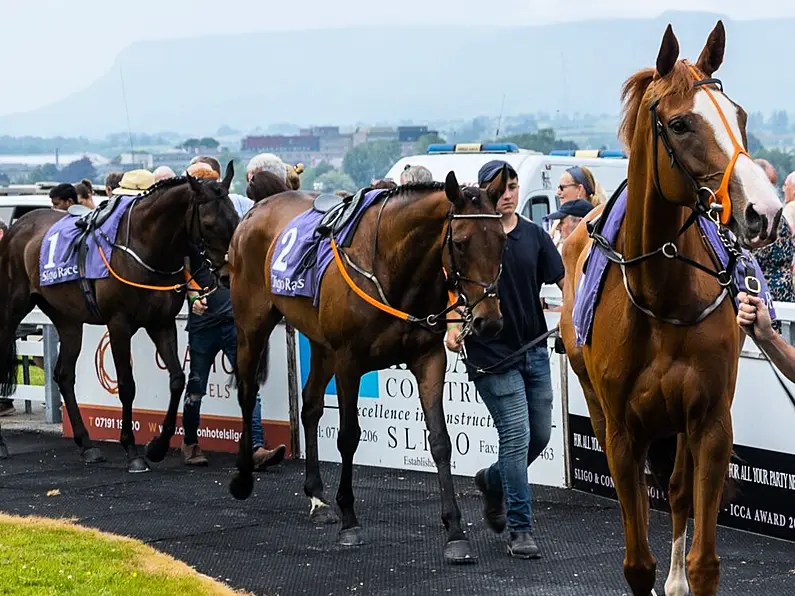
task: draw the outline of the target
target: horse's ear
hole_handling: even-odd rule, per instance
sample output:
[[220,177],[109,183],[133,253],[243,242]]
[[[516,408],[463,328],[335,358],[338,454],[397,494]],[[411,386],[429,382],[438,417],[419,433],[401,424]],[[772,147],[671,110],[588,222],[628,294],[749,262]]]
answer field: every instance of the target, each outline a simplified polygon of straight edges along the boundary
[[679,55],[679,44],[671,25],[669,24],[665,32],[657,59],[656,68],[658,74],[662,79],[672,72]]
[[195,193],[200,194],[202,191],[202,187],[199,179],[192,176],[186,173],[187,179],[191,188]]
[[699,57],[696,65],[707,77],[711,77],[720,67],[723,61],[724,56],[726,35],[724,26],[721,19],[719,20],[710,35]]
[[445,181],[445,193],[450,202],[457,205],[461,203],[464,198],[454,172],[451,170],[448,174]]
[[234,160],[229,160],[224,177],[221,184],[225,189],[228,192],[232,182],[234,175]]
[[499,177],[494,179],[498,182],[496,189],[500,197],[504,194],[508,186],[509,177],[510,177],[508,164],[506,163],[501,169]]

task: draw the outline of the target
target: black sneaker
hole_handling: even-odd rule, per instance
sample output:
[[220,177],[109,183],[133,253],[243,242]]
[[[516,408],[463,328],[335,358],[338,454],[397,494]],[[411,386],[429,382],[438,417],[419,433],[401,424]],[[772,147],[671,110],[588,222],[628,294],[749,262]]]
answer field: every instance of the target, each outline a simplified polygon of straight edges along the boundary
[[503,532],[507,524],[505,506],[502,491],[488,490],[486,482],[486,469],[482,469],[475,474],[474,481],[475,485],[481,493],[484,501],[483,514],[489,528],[498,534]]
[[532,535],[528,532],[511,532],[507,549],[510,556],[523,559],[537,559],[541,557],[540,550]]

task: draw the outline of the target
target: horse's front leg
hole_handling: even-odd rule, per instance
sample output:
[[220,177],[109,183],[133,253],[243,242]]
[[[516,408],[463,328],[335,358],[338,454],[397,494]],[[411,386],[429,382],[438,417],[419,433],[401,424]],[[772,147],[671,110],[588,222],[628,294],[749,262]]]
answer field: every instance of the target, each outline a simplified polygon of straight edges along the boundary
[[431,453],[437,467],[442,503],[442,520],[448,533],[444,553],[445,561],[449,563],[475,563],[477,559],[472,550],[470,543],[461,526],[461,513],[456,500],[451,471],[452,446],[445,419],[443,405],[443,391],[446,362],[446,353],[440,341],[430,352],[420,355],[409,363],[409,369],[417,378],[420,398],[429,435]]
[[355,366],[356,358],[347,352],[344,356],[338,354],[337,367],[335,371],[338,394],[339,416],[339,429],[337,445],[342,461],[341,471],[336,501],[341,513],[342,524],[339,534],[338,543],[347,546],[358,546],[366,543],[366,538],[360,526],[354,510],[355,499],[352,487],[352,469],[354,456],[359,444],[361,432],[358,417],[358,394],[362,372]]
[[609,468],[613,478],[620,506],[625,538],[624,576],[634,596],[649,596],[653,594],[656,572],[656,560],[651,551],[648,541],[648,527],[649,501],[644,471],[648,446],[640,443],[625,427],[617,424],[608,418],[606,428],[604,449],[608,459]]
[[688,420],[687,437],[694,463],[693,507],[694,511],[694,536],[691,548],[686,558],[688,575],[691,581],[691,590],[694,596],[715,596],[718,591],[720,576],[720,562],[717,552],[717,522],[733,445],[733,433],[730,407],[731,397],[727,394],[721,398],[721,404],[711,412],[705,413],[701,420],[694,421]]
[[167,453],[171,439],[175,435],[177,413],[181,396],[185,388],[186,378],[181,366],[177,350],[177,339],[176,324],[173,320],[163,326],[146,329],[147,333],[152,340],[169,373],[169,382],[170,396],[168,409],[164,419],[160,435],[154,438],[146,446],[146,456],[150,461],[159,462],[163,460]]
[[144,458],[139,456],[132,425],[132,408],[135,395],[135,383],[131,363],[131,339],[134,332],[126,321],[117,319],[109,322],[108,327],[110,343],[118,379],[118,386],[119,396],[122,406],[122,425],[120,441],[127,455],[129,472],[135,473],[150,471],[149,466]]

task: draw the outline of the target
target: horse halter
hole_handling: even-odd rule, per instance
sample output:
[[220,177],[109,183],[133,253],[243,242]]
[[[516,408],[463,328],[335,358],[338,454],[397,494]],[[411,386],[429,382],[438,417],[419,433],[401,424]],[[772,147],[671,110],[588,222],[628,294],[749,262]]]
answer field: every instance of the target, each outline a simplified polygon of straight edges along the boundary
[[[712,191],[709,187],[700,185],[695,177],[678,157],[672,146],[667,131],[659,117],[657,111],[661,98],[656,99],[650,106],[652,125],[652,160],[654,164],[653,176],[656,189],[662,198],[666,198],[660,184],[658,168],[658,139],[661,140],[671,161],[671,168],[675,164],[684,173],[694,186],[698,199],[696,203],[696,209],[709,216],[716,224],[726,226],[730,221],[732,204],[729,192],[729,186],[737,161],[741,155],[750,156],[737,139],[722,109],[718,103],[709,85],[718,85],[722,94],[724,86],[719,79],[713,78],[700,79],[698,71],[693,65],[686,61],[685,63],[694,77],[694,88],[702,87],[717,111],[733,145],[733,154],[724,172],[721,183],[716,191]],[[709,204],[704,204],[701,199],[704,191],[712,200]]]
[[[498,213],[492,214],[455,214],[451,206],[447,219],[447,229],[444,242],[449,254],[451,269],[450,274],[443,268],[450,301],[449,307],[437,315],[430,315],[427,319],[428,324],[435,325],[439,318],[445,316],[454,310],[461,314],[461,319],[445,319],[444,323],[453,323],[460,322],[465,323],[461,334],[466,337],[470,332],[474,317],[473,310],[479,303],[488,298],[493,298],[497,296],[497,287],[502,271],[502,264],[501,262],[495,279],[489,283],[471,279],[462,275],[456,262],[452,232],[453,222],[458,219],[501,219],[502,215]],[[461,281],[483,287],[483,293],[472,302],[461,287]],[[464,307],[464,312],[460,313],[459,307]]]
[[[695,204],[691,206],[692,212],[675,238],[682,236],[696,221],[698,217],[707,217],[716,225],[718,237],[729,255],[726,267],[719,271],[714,271],[680,253],[675,241],[670,241],[651,252],[629,259],[615,251],[597,229],[588,224],[590,235],[596,245],[612,263],[618,264],[621,269],[625,288],[632,304],[642,312],[652,318],[667,323],[680,326],[696,325],[715,311],[734,288],[733,274],[738,265],[747,260],[736,237],[726,227],[731,217],[731,199],[729,193],[729,183],[740,155],[749,155],[735,137],[725,115],[708,85],[718,85],[723,92],[722,82],[716,78],[699,79],[699,73],[689,62],[684,61],[695,78],[694,87],[703,87],[719,114],[733,144],[734,152],[725,171],[717,192],[701,185],[676,154],[664,126],[657,113],[660,97],[651,103],[653,180],[656,190],[663,199],[667,200],[660,184],[658,168],[658,140],[662,142],[671,161],[671,168],[676,164],[692,183],[697,196]],[[626,267],[648,259],[660,253],[668,259],[681,261],[716,278],[722,290],[713,302],[703,310],[696,319],[689,321],[658,316],[638,303],[630,288]],[[746,274],[745,282],[750,291],[757,293],[761,290],[761,284],[753,274]],[[711,202],[705,204],[703,192],[711,198]],[[605,220],[604,211],[598,219]]]

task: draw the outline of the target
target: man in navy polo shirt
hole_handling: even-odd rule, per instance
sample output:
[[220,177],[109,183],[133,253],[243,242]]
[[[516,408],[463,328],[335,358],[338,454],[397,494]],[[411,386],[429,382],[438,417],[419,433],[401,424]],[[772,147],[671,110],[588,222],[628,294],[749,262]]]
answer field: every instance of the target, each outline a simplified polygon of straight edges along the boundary
[[[499,438],[499,460],[476,474],[475,483],[484,498],[484,517],[492,530],[500,534],[507,526],[510,532],[508,554],[519,558],[539,558],[540,551],[533,537],[531,495],[527,471],[529,466],[547,446],[551,432],[552,388],[547,341],[542,342],[517,356],[513,354],[548,331],[539,294],[542,285],[555,283],[562,288],[564,273],[562,260],[550,236],[532,221],[516,213],[519,191],[517,171],[503,161],[495,160],[487,163],[479,170],[478,183],[483,189],[508,165],[509,181],[497,204],[507,236],[498,288],[503,324],[501,332],[495,338],[482,338],[469,335],[465,338],[467,371],[492,416]],[[448,349],[459,352],[462,347],[460,325],[450,325],[445,339]],[[487,373],[479,373],[478,369],[487,369]]]

